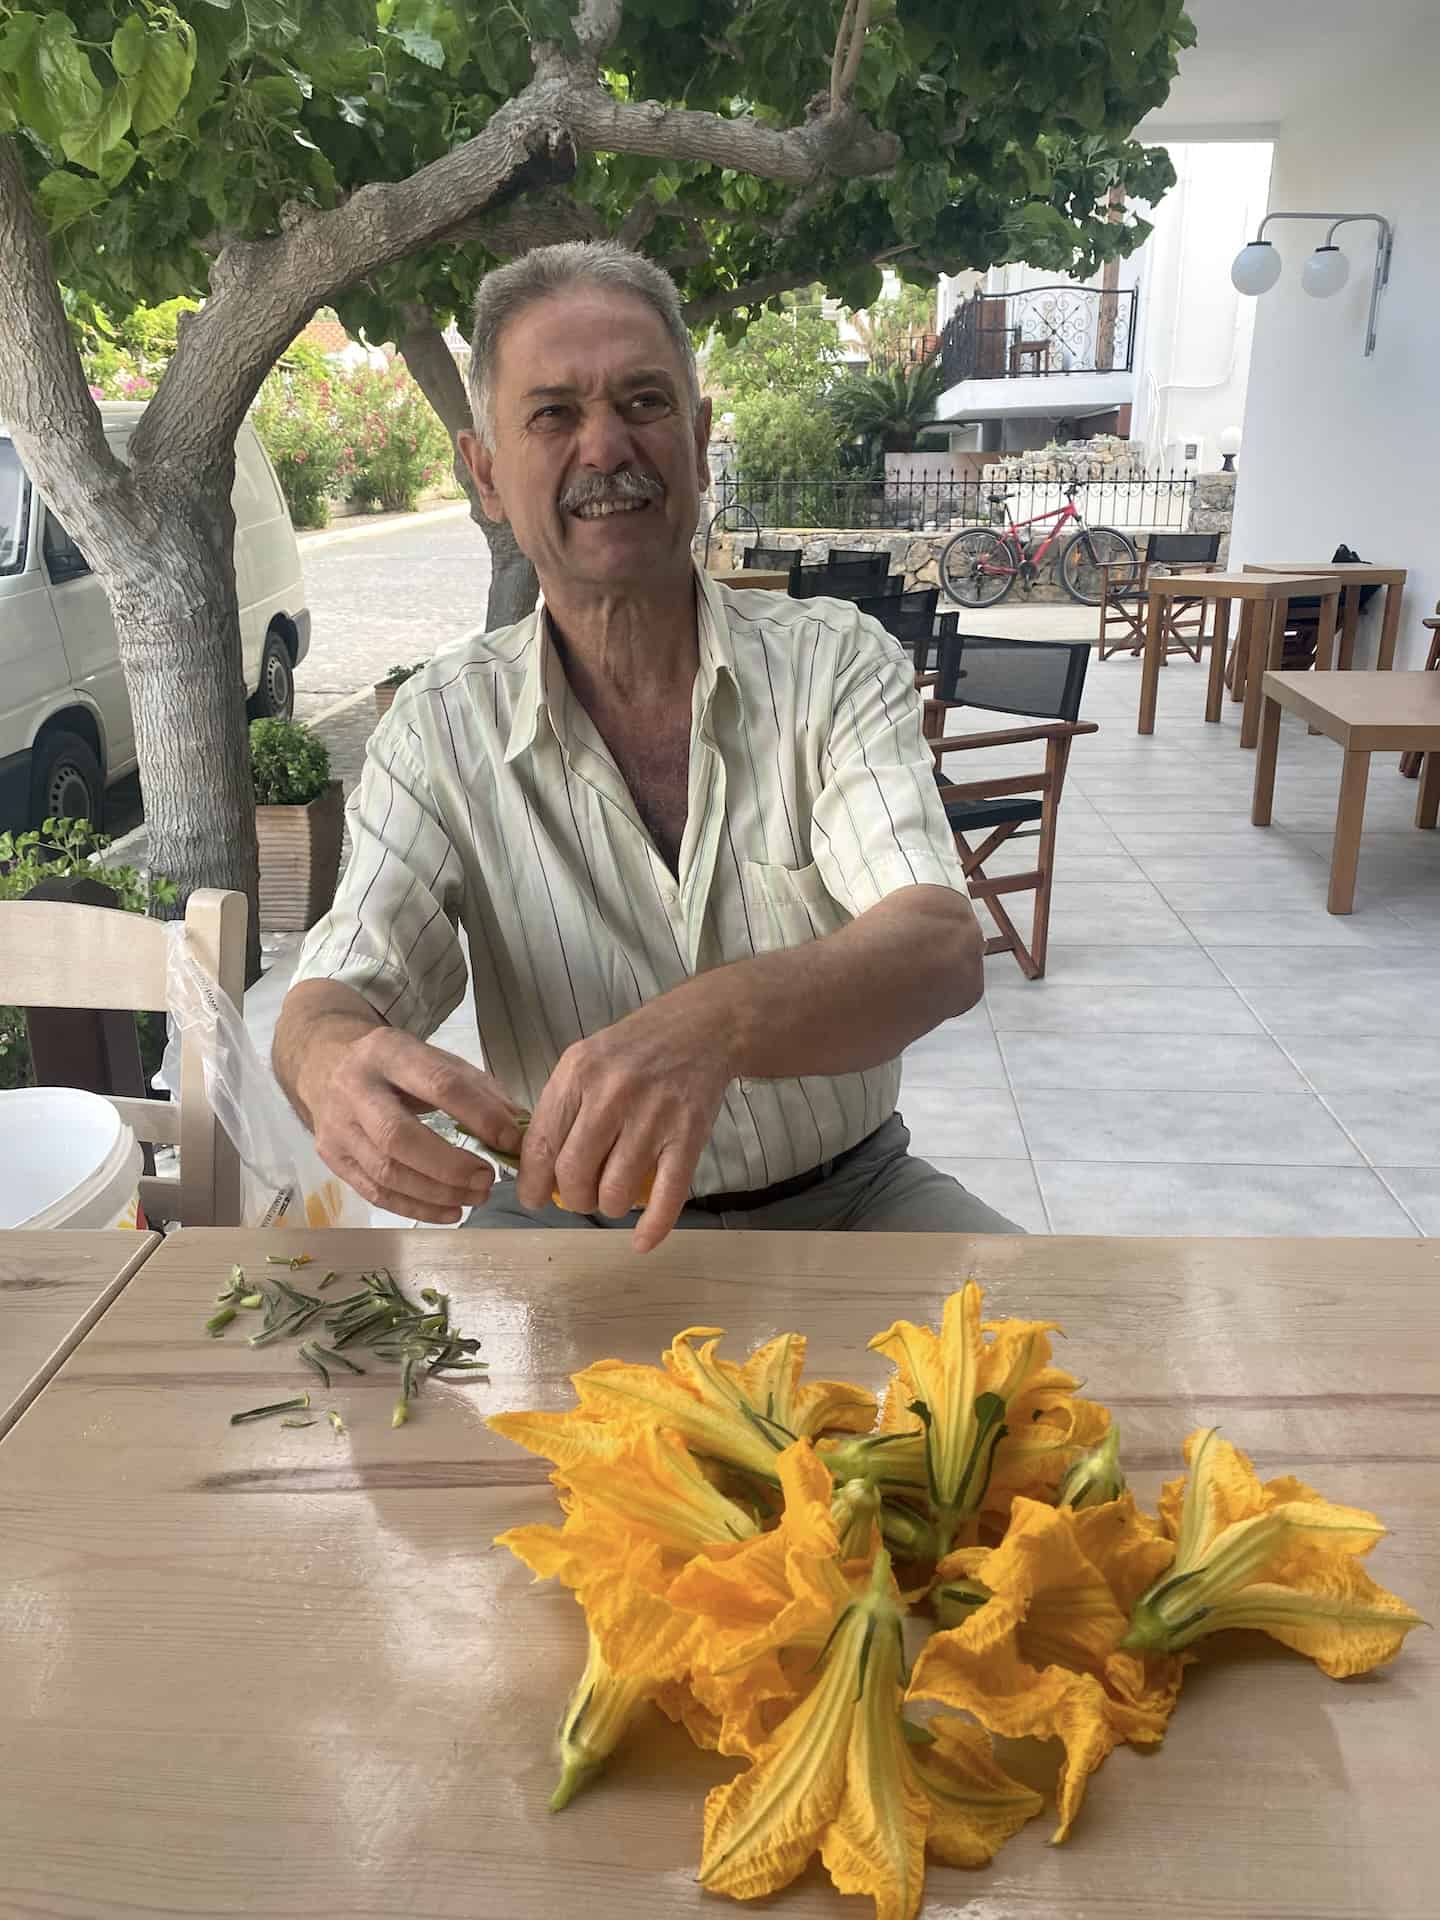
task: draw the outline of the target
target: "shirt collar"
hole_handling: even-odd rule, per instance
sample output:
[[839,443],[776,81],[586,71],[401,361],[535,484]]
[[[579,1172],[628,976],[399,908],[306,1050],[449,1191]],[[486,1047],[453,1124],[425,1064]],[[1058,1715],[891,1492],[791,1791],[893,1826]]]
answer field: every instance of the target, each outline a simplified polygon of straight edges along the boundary
[[[555,731],[549,709],[559,667],[549,630],[543,594],[537,600],[527,652],[525,674],[511,722],[505,754],[507,765],[534,746],[543,720]],[[699,671],[697,685],[699,711],[704,711],[723,676],[737,684],[733,645],[726,608],[716,581],[696,565]]]

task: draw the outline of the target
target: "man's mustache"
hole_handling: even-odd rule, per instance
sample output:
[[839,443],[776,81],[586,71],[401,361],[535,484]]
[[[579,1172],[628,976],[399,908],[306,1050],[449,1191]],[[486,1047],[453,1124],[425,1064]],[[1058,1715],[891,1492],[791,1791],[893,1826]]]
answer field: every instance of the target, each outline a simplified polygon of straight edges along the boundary
[[640,500],[655,500],[664,497],[665,485],[658,477],[638,470],[621,469],[612,474],[583,476],[569,483],[559,496],[558,504],[562,511],[571,512],[592,504],[609,504]]

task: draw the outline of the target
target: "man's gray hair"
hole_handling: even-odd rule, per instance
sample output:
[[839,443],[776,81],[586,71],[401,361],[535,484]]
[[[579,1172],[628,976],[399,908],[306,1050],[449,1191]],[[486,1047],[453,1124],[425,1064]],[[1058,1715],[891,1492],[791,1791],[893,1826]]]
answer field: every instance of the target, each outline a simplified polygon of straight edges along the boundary
[[502,330],[526,306],[576,285],[626,292],[644,301],[658,315],[675,346],[684,369],[692,412],[699,409],[700,389],[695,357],[676,286],[668,274],[643,256],[612,240],[559,243],[536,248],[484,276],[476,298],[467,381],[476,431],[487,449],[494,446],[494,371]]

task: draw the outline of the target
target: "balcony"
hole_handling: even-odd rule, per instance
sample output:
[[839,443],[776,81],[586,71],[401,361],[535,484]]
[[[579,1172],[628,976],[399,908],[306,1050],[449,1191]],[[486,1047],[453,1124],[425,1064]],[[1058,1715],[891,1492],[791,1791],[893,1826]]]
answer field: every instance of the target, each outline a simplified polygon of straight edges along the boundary
[[1105,290],[1058,283],[1003,295],[977,294],[956,311],[941,334],[940,361],[946,389],[937,408],[937,417],[957,421],[1013,416],[1081,416],[1124,405],[1132,399],[1138,288]]

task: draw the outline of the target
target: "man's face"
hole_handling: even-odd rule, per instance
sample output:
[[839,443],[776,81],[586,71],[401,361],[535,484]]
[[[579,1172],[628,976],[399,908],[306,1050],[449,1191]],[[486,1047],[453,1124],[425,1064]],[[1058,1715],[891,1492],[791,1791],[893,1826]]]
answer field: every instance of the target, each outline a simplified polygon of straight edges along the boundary
[[488,451],[472,433],[458,439],[489,518],[507,521],[543,581],[617,592],[649,585],[687,562],[706,473],[710,402],[692,416],[683,362],[657,314],[638,296],[578,284],[526,306],[507,323],[491,374],[495,445]]

